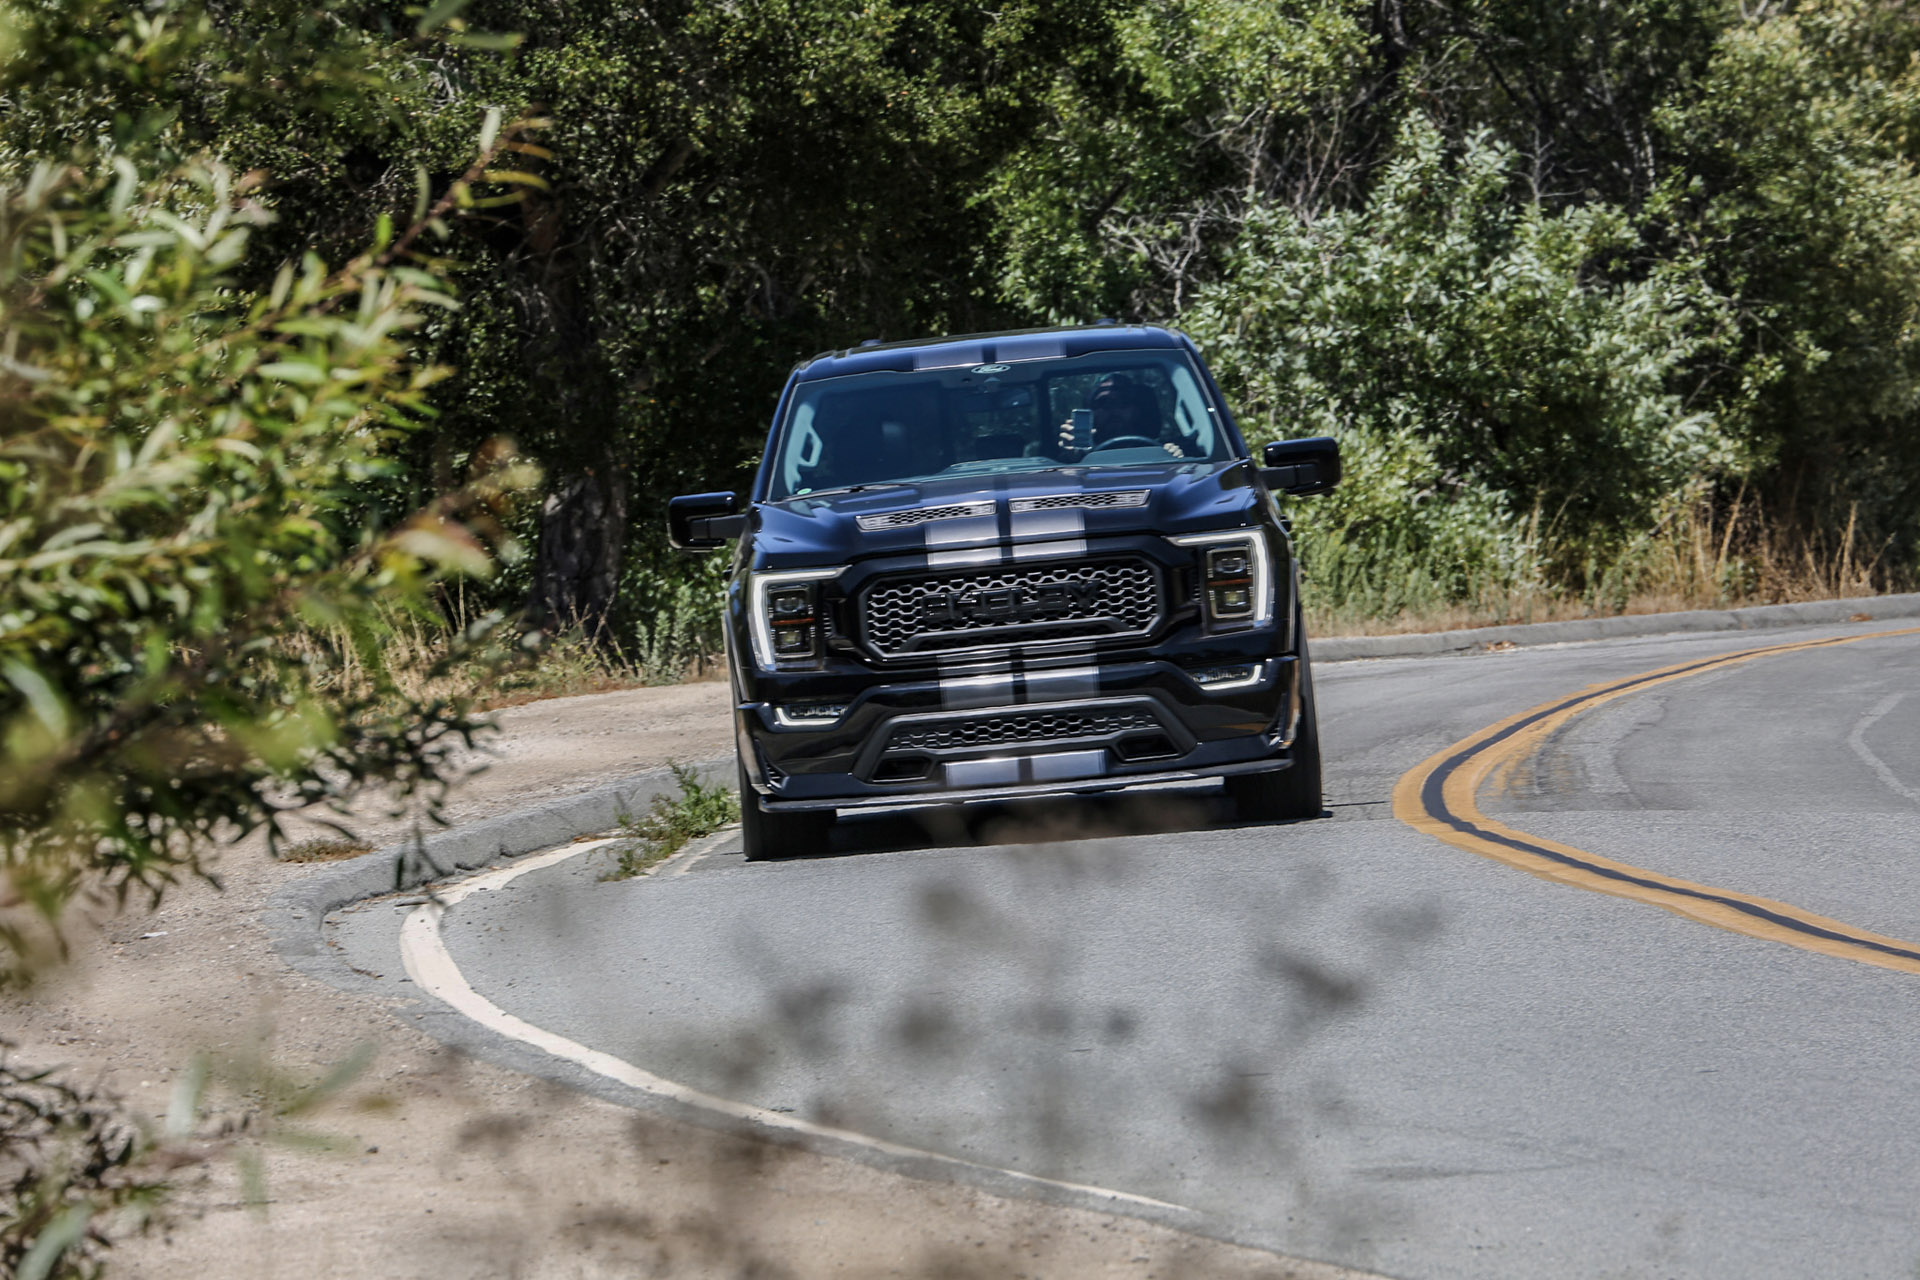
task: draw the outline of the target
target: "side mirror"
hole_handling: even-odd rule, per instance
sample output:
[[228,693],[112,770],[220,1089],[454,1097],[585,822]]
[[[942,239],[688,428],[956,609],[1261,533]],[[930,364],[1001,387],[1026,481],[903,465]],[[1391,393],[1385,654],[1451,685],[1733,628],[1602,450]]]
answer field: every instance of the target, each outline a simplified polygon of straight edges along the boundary
[[1269,488],[1297,496],[1325,493],[1336,487],[1342,474],[1338,443],[1331,437],[1313,437],[1268,443],[1263,450],[1262,478]]
[[735,514],[736,497],[730,491],[672,497],[668,506],[668,529],[671,546],[680,551],[703,552],[718,549],[729,539],[738,537],[746,531],[748,518],[745,514]]

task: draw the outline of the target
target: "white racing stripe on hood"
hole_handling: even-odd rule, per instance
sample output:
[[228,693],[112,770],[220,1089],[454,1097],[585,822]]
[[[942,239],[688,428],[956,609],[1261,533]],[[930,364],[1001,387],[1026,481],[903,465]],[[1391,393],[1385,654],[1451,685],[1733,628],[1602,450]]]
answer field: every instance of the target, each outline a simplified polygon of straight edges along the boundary
[[1084,511],[1072,509],[1010,512],[1010,531],[1014,542],[1078,537],[1084,533],[1085,521]]
[[[928,567],[938,569],[990,566],[1002,563],[1005,558],[1004,548],[998,543],[1000,532],[997,504],[981,515],[930,523],[922,527]],[[987,546],[957,548],[955,544],[983,543]]]
[[[1005,551],[997,542],[999,535],[999,516],[998,503],[986,498],[969,498],[958,501],[935,504],[941,506],[981,505],[983,509],[976,515],[929,522],[918,527],[922,545],[925,567],[931,569],[947,569],[991,566],[1003,563]],[[969,542],[984,542],[992,545],[969,548],[944,550],[939,549]]]
[[1055,556],[1083,555],[1087,551],[1084,538],[1085,518],[1081,510],[1047,510],[1030,512],[1011,512],[1009,520],[1013,556],[1017,560]]
[[958,518],[929,523],[922,526],[926,548],[949,547],[964,543],[991,542],[998,538],[1000,530],[997,514],[989,514]]
[[963,568],[981,566],[995,566],[1005,562],[1004,550],[999,546],[945,551],[928,551],[924,557],[928,568]]
[[[1008,513],[1003,506],[998,516],[958,518],[923,525],[927,566],[934,569],[991,566],[1009,561],[1077,556],[1086,553],[1084,511],[1068,509]],[[1021,705],[1037,701],[1053,702],[1098,696],[1099,670],[1091,666],[1029,674],[1013,645],[1004,650],[1017,669],[1008,673],[949,677],[943,671],[963,662],[978,662],[978,656],[936,659],[944,674],[939,682],[941,708],[955,710]],[[1004,537],[1006,542],[990,547],[938,550],[942,544]],[[1083,649],[1091,659],[1096,646],[1092,637],[1069,648]],[[982,636],[982,644],[993,644],[990,636]],[[998,518],[1005,516],[1004,531]]]
[[1018,561],[1085,555],[1087,549],[1085,539],[1067,539],[1063,540],[1035,543],[1016,543],[1012,550],[1013,558]]

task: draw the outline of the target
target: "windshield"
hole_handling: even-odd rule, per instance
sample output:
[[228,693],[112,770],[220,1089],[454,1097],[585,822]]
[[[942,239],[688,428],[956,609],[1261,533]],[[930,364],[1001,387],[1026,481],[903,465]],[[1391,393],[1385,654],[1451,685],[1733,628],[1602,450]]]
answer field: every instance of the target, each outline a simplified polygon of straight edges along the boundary
[[1170,460],[1225,461],[1237,455],[1191,361],[1182,352],[1134,350],[951,369],[857,374],[802,384],[790,404],[776,442],[768,495],[770,501],[944,476],[983,475],[1084,464],[1104,467],[1166,463]]

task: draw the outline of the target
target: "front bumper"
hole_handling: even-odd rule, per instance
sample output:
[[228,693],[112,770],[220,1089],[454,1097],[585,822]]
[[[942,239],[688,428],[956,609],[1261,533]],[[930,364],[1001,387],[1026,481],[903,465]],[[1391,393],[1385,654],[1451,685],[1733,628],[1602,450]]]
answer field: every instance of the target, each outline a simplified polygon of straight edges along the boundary
[[868,678],[863,687],[827,693],[816,679],[792,692],[844,699],[846,712],[832,724],[791,724],[777,689],[762,685],[763,701],[742,701],[736,707],[736,731],[751,782],[767,810],[826,809],[1013,798],[1225,776],[1284,766],[1299,712],[1299,663],[1290,655],[1272,656],[1272,634],[1246,636],[1242,653],[1222,653],[1217,640],[1207,647],[1210,665],[1243,663],[1253,675],[1229,687],[1205,688],[1194,677],[1195,667],[1162,655],[908,680]]

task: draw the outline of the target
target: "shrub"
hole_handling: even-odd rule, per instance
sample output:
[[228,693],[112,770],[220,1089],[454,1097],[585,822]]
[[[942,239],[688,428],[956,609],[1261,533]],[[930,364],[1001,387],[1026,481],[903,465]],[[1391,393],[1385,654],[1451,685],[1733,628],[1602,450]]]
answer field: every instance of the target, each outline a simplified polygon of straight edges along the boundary
[[[436,584],[449,575],[485,573],[490,557],[472,529],[456,521],[518,476],[497,469],[469,490],[402,518],[389,453],[393,440],[417,427],[439,370],[414,359],[409,337],[427,311],[452,305],[435,275],[397,259],[385,221],[372,248],[337,271],[308,254],[256,294],[235,282],[251,233],[272,216],[218,163],[147,176],[122,159],[93,173],[43,162],[24,185],[0,193],[0,874],[3,892],[24,902],[0,927],[16,963],[87,877],[155,895],[213,843],[264,827],[277,840],[279,813],[377,784],[431,796],[442,783],[451,749],[470,742],[478,724],[460,701],[393,698],[382,648],[393,617],[431,612]],[[290,646],[293,633],[324,628],[344,638],[372,680],[357,692],[323,689],[324,648]]]

